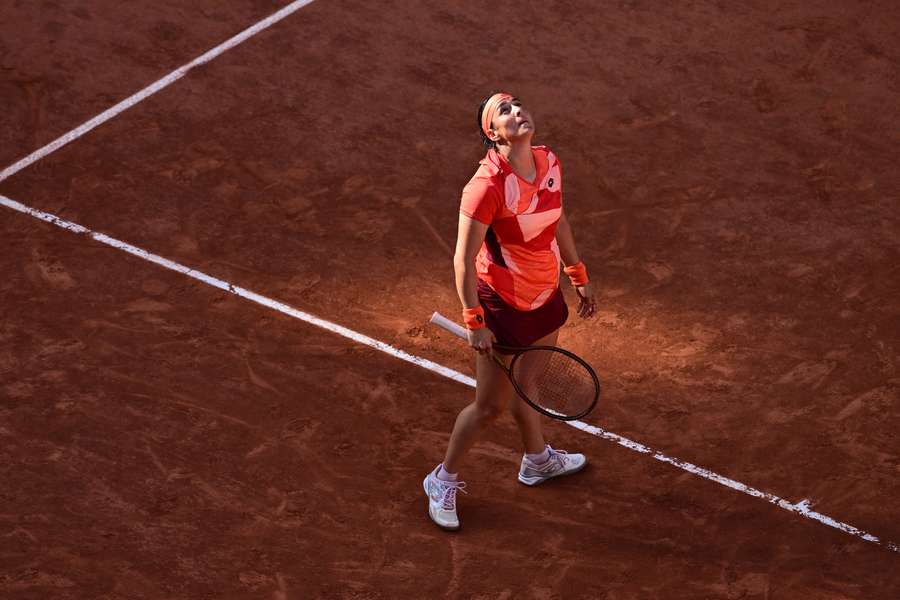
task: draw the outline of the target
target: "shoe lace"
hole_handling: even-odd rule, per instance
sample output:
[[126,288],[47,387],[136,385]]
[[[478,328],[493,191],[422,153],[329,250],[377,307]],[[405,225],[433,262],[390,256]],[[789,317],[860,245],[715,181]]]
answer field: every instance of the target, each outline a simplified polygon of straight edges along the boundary
[[464,493],[468,493],[465,491],[466,483],[464,482],[450,482],[439,480],[442,496],[442,508],[445,510],[455,510],[455,507],[457,491],[461,491]]
[[564,450],[559,450],[551,449],[551,457],[555,459],[560,468],[565,468],[567,459],[568,452]]

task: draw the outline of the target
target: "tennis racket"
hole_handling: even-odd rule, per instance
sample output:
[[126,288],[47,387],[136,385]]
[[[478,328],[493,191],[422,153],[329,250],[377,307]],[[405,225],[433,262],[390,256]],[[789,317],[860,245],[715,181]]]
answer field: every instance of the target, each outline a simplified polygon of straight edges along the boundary
[[[558,420],[571,421],[584,417],[596,406],[600,395],[600,382],[595,372],[587,362],[571,352],[554,346],[533,346],[518,348],[494,344],[494,348],[513,355],[509,367],[492,351],[491,356],[506,373],[519,396],[533,408],[542,414]],[[464,339],[469,339],[466,330],[458,324],[435,312],[429,321]]]

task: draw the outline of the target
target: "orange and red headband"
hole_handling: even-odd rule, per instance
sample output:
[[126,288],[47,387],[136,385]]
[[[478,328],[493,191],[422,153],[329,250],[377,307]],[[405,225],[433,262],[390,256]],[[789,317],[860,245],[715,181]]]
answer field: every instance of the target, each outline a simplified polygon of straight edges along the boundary
[[513,96],[504,92],[499,92],[490,97],[486,103],[482,113],[481,124],[483,133],[489,137],[492,123],[497,110],[503,102],[513,100]]

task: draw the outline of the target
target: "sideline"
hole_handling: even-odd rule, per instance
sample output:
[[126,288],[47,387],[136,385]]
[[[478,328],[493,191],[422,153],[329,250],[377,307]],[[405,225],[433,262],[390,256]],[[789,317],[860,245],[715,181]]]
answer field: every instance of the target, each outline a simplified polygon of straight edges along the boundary
[[76,139],[183,77],[192,69],[208,62],[227,51],[314,1],[315,0],[295,0],[295,1],[208,51],[199,57],[188,63],[96,116],[75,129],[65,134],[0,172],[0,183],[8,178],[37,161]]
[[[322,328],[469,386],[474,387],[475,381],[470,377],[434,362],[405,352],[380,341],[256,293],[208,275],[126,243],[39,210],[31,208],[4,196],[0,195],[0,204],[22,213],[118,249],[163,267],[183,274],[215,287],[318,327]],[[812,510],[808,499],[792,503],[773,494],[761,491],[688,462],[668,456],[659,451],[619,435],[580,421],[569,421],[568,425],[590,434],[615,443],[713,482],[754,497],[761,498],[779,507],[900,554],[900,545],[879,538],[860,529]]]

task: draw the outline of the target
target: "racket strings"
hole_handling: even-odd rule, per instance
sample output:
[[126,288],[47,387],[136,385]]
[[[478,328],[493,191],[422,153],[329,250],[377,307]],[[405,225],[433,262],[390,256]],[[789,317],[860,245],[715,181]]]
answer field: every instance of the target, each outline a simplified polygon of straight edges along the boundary
[[513,376],[523,393],[534,403],[548,410],[565,416],[578,415],[586,411],[592,406],[597,394],[596,382],[590,371],[580,362],[561,352],[542,349],[536,349],[522,354],[513,366]]

